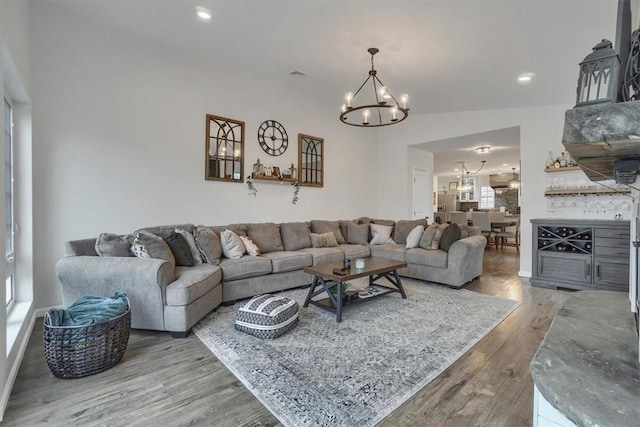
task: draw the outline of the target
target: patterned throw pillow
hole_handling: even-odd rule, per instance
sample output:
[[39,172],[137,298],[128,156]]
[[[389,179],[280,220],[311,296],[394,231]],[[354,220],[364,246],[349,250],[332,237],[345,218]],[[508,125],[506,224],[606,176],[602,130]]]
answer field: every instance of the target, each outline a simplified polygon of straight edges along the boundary
[[131,247],[131,250],[136,257],[143,258],[151,258],[146,248],[142,242],[139,238],[135,238],[133,243]]
[[131,251],[132,240],[131,236],[120,236],[116,234],[108,233],[101,233],[97,239],[96,238],[95,249],[96,253],[100,256],[121,257],[130,257],[135,255]]
[[203,262],[202,257],[196,243],[194,235],[190,232],[186,230],[176,228],[174,231],[182,236],[186,241],[188,245],[191,252],[191,255],[193,259],[195,264],[200,264]]
[[390,237],[393,230],[393,226],[384,225],[371,223],[369,224],[372,236],[370,243],[370,245],[376,245],[390,243],[395,243],[391,237]]
[[236,258],[240,258],[246,253],[246,249],[243,244],[238,235],[232,231],[228,229],[220,233],[220,239],[223,253],[226,258],[232,259]]
[[437,230],[439,225],[435,223],[428,226],[423,233],[419,245],[421,248],[429,250],[431,249],[432,242]]
[[437,228],[431,244],[431,248],[429,249],[436,250],[440,248],[440,240],[444,231],[449,225],[450,224],[439,224]]
[[422,225],[418,225],[411,230],[407,236],[406,241],[406,248],[408,249],[415,248],[419,247],[420,242],[424,231],[424,227]]
[[248,255],[252,256],[256,256],[260,255],[260,251],[257,245],[248,237],[242,236],[238,236],[242,242],[245,248]]
[[331,231],[319,234],[317,233],[310,233],[311,240],[313,248],[332,247],[337,247],[338,243],[334,233]]
[[[135,240],[139,240],[145,249],[150,258],[160,259],[168,261],[175,267],[175,258],[171,250],[165,241],[160,237],[145,230],[140,230]],[[137,244],[134,240],[134,246]]]

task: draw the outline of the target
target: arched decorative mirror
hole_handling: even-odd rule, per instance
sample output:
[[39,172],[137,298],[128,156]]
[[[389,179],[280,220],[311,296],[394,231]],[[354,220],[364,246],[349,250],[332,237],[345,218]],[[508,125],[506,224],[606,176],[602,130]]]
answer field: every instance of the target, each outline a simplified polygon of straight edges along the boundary
[[205,180],[213,180],[243,183],[244,145],[244,122],[218,116],[208,114],[206,117],[206,129]]
[[299,147],[298,154],[298,182],[300,186],[323,187],[324,177],[324,139],[299,133],[298,138]]

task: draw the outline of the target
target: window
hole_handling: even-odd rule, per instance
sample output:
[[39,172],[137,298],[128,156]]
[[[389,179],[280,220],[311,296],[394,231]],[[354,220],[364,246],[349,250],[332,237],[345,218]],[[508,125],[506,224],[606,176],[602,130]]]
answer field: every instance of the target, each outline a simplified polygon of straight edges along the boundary
[[12,105],[9,100],[4,98],[4,129],[5,151],[5,231],[6,279],[5,277],[6,289],[6,305],[8,309],[15,300],[15,261],[14,238],[14,192],[13,171],[14,167],[13,156],[13,122]]
[[495,209],[495,193],[493,189],[489,186],[482,186],[481,189],[479,206],[478,209]]

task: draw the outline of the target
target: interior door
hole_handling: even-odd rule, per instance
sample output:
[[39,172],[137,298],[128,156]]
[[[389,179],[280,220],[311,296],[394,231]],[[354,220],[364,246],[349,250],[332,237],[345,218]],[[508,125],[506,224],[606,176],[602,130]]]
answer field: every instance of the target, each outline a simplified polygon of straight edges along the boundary
[[413,219],[420,219],[427,218],[429,214],[430,196],[432,193],[431,182],[429,174],[427,170],[414,168],[413,171]]

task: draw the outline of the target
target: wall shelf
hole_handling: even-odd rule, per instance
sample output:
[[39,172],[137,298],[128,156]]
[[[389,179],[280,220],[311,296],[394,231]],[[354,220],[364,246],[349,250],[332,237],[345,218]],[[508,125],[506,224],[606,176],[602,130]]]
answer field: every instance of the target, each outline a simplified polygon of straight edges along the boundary
[[578,190],[574,189],[556,190],[549,190],[545,191],[544,196],[574,196],[585,195],[583,196],[592,195],[628,195],[632,192],[629,189],[617,190],[606,188],[599,188],[595,189],[590,189]]
[[557,172],[574,171],[578,171],[583,170],[578,166],[566,166],[568,167],[552,168],[545,168],[544,171],[548,173]]
[[286,182],[293,183],[297,182],[297,179],[293,178],[283,178],[271,176],[256,175],[252,174],[251,179],[259,181],[282,182]]

